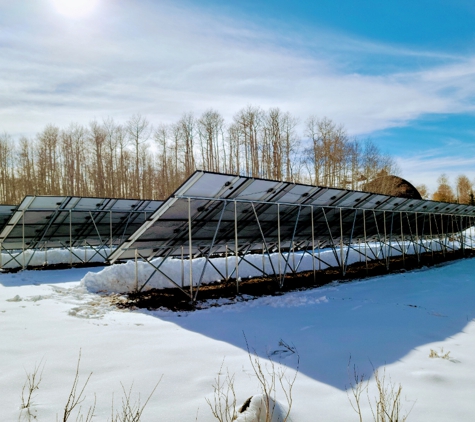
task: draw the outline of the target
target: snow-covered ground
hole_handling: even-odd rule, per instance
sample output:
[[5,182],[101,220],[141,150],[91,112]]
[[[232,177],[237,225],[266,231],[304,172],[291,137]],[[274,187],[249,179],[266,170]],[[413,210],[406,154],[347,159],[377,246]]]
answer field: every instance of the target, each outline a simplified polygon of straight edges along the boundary
[[[412,410],[408,420],[422,422],[473,421],[475,416],[474,384],[475,362],[475,259],[465,259],[438,267],[342,284],[336,282],[322,288],[239,302],[221,301],[227,305],[189,313],[174,313],[166,311],[121,311],[114,308],[110,299],[87,291],[81,281],[90,269],[25,271],[14,274],[0,274],[0,412],[2,421],[18,421],[21,390],[27,374],[37,365],[45,364],[40,388],[35,392],[33,409],[38,421],[53,421],[63,408],[73,381],[78,354],[81,349],[80,383],[93,371],[87,390],[83,410],[97,397],[96,421],[110,420],[112,395],[116,407],[120,404],[121,382],[127,390],[133,384],[133,397],[140,392],[143,401],[159,379],[163,377],[144,413],[143,421],[214,421],[205,399],[213,397],[213,383],[221,366],[235,376],[235,386],[239,405],[259,391],[250,363],[243,333],[264,364],[268,354],[283,365],[290,377],[296,366],[296,354],[288,353],[279,343],[294,345],[300,354],[300,371],[294,385],[292,413],[292,421],[359,421],[350,405],[345,389],[349,383],[347,368],[350,357],[360,372],[370,376],[372,369],[385,367],[387,376],[403,386],[403,408]],[[450,352],[449,359],[429,358],[432,349],[441,355]],[[365,420],[372,420],[369,407],[363,398]],[[278,402],[285,403],[283,396],[279,393]]]

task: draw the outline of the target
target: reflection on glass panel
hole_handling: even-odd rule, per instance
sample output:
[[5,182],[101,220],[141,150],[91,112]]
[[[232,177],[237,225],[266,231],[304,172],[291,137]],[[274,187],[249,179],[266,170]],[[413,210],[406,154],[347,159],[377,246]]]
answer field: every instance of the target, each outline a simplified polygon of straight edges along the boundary
[[203,174],[192,186],[186,189],[183,195],[194,197],[208,197],[210,198],[215,197],[222,191],[226,191],[227,187],[232,185],[233,182],[236,178],[236,176],[223,175],[219,174]]
[[284,193],[283,195],[278,198],[278,202],[299,203],[306,201],[310,197],[317,191],[321,188],[311,186],[301,185],[294,185],[289,191]]
[[394,197],[388,197],[388,199],[384,202],[377,206],[378,209],[391,211],[402,210],[406,209],[406,205],[410,203],[411,199]]
[[276,192],[279,187],[282,183],[281,182],[277,182],[262,180],[253,180],[253,182],[237,195],[236,199],[253,200],[266,200],[270,196]]
[[329,205],[336,201],[342,197],[348,192],[334,189],[327,189],[329,190],[324,191],[311,201],[311,204],[315,205],[326,206],[324,205]]
[[63,204],[63,202],[69,197],[60,196],[54,197],[56,196],[49,196],[45,197],[35,197],[33,201],[29,206],[28,208],[31,209],[53,209],[57,208]]
[[333,204],[334,206],[345,207],[359,207],[359,204],[370,196],[369,194],[361,192],[354,192],[350,191],[335,203]]
[[101,208],[103,205],[107,200],[100,198],[80,198],[74,206],[75,209],[82,209],[93,210],[97,208]]
[[[383,208],[390,197],[385,195],[376,194],[372,194],[367,198],[365,199],[358,205],[360,208],[367,209]],[[396,199],[396,202],[401,203],[405,200],[401,198],[394,198],[392,199]]]

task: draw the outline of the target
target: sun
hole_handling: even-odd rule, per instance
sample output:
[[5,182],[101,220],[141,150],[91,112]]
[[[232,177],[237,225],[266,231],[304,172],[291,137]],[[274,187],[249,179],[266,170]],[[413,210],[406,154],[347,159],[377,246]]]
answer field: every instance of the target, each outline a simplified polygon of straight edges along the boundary
[[51,0],[58,13],[59,13],[65,16],[74,18],[87,16],[94,10],[97,5],[98,0]]

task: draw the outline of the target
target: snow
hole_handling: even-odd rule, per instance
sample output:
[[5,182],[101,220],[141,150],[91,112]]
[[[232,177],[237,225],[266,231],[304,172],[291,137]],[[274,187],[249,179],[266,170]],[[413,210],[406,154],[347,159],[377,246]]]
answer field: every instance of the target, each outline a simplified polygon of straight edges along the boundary
[[[366,256],[369,262],[375,256],[380,259],[386,256],[397,256],[402,254],[400,243],[392,242],[390,246],[382,246],[377,243],[368,243],[365,250],[365,245],[354,245],[349,249],[344,247],[342,253],[339,247],[334,250],[328,248],[315,251],[315,259],[311,254],[300,251],[294,253],[252,254],[246,254],[246,260],[239,264],[238,272],[240,279],[261,276],[261,270],[270,273],[278,273],[291,272],[294,268],[297,272],[310,271],[314,268],[321,269],[338,266],[342,254],[348,265],[363,260]],[[129,261],[123,264],[112,265],[99,272],[89,272],[81,281],[88,291],[93,292],[125,293],[135,291],[138,287],[145,286],[144,290],[176,287],[170,280],[158,271],[150,278],[155,268],[159,267],[161,271],[183,287],[189,286],[190,261],[186,259],[167,259],[164,263],[162,258],[158,258],[151,261],[152,266],[143,261]],[[203,268],[206,262],[205,258],[194,258],[192,264],[192,275],[193,285],[197,286],[202,275],[202,285],[222,280],[222,275],[231,274],[235,266],[236,261],[234,256],[228,257],[211,258],[213,265],[207,265],[203,274]],[[435,241],[423,241],[423,245],[437,251],[442,249],[441,244]],[[406,254],[415,254],[413,243],[406,242],[402,245]],[[461,247],[458,241],[447,242],[448,250],[456,250]]]
[[114,248],[105,247],[101,246],[96,248],[89,247],[79,248],[54,248],[43,250],[35,250],[29,249],[24,251],[18,250],[12,250],[0,253],[0,257],[1,267],[6,269],[19,268],[26,266],[37,267],[47,264],[49,265],[90,262],[99,262],[103,263],[114,250]]
[[[256,352],[263,366],[269,368],[268,355],[292,378],[297,365],[297,356],[286,345],[297,348],[301,364],[293,389],[292,418],[294,422],[316,421],[359,420],[350,405],[346,390],[349,385],[348,364],[369,377],[375,367],[385,372],[392,382],[403,386],[402,405],[405,410],[413,409],[407,420],[426,422],[472,421],[475,410],[473,375],[475,371],[475,290],[474,259],[465,259],[436,267],[348,283],[335,282],[321,288],[247,300],[221,300],[222,305],[194,312],[175,313],[163,310],[118,310],[113,303],[121,297],[100,295],[88,290],[100,290],[101,284],[87,284],[93,277],[90,269],[23,271],[14,274],[0,273],[0,357],[2,421],[16,421],[20,413],[20,393],[27,375],[36,366],[44,366],[40,388],[35,392],[32,409],[38,421],[54,421],[66,402],[74,377],[78,355],[81,350],[80,385],[92,373],[82,405],[84,411],[97,398],[95,421],[110,420],[112,396],[117,408],[122,394],[121,382],[127,391],[133,383],[132,400],[140,395],[142,403],[158,382],[162,378],[143,415],[143,421],[214,421],[206,399],[213,400],[213,386],[221,368],[234,376],[238,407],[250,397],[261,394],[248,354],[246,340],[252,352]],[[95,268],[96,277],[105,279],[102,286],[109,288],[108,273],[117,270],[112,267]],[[365,394],[361,403],[365,420],[373,420]],[[286,401],[282,391],[277,389],[277,403],[284,408]],[[432,350],[441,356],[449,352],[449,359],[430,357]],[[370,378],[369,395],[374,397],[374,378]]]
[[[284,422],[287,415],[287,409],[283,409],[279,403],[275,403],[270,397],[267,401],[265,396],[261,394],[251,396],[249,406],[241,412],[238,412],[237,418],[234,420],[237,422],[249,422],[253,421],[258,422]],[[265,416],[270,414],[270,420]]]

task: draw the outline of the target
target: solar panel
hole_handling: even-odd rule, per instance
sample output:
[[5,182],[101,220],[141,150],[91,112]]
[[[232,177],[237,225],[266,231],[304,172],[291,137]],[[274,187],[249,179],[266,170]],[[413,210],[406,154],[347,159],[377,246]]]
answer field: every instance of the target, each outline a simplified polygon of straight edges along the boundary
[[133,232],[161,205],[162,201],[129,200],[106,198],[93,198],[62,196],[27,196],[16,209],[7,223],[0,232],[0,241],[4,249],[42,248],[83,246],[116,245],[120,243]]
[[0,205],[0,230],[5,226],[8,221],[12,217],[13,213],[16,209],[16,206],[8,205]]
[[429,224],[435,233],[458,232],[469,225],[469,219],[455,219],[456,215],[473,215],[475,207],[393,197],[385,195],[231,175],[197,171],[134,233],[111,255],[110,261],[132,258],[136,248],[146,258],[187,254],[199,255],[208,251],[213,245],[213,252],[217,253],[234,244],[237,236],[239,252],[262,249],[263,241],[270,248],[289,247],[296,242],[303,243],[313,241],[322,244],[332,244],[352,239],[405,237],[421,235]]

